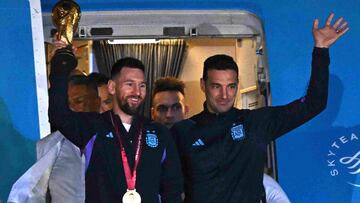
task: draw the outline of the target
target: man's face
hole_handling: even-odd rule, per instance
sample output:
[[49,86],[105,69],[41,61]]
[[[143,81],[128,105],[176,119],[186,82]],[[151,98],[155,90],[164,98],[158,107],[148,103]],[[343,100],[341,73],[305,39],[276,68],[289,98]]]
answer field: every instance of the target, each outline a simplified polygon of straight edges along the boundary
[[184,96],[181,92],[175,91],[163,91],[155,94],[153,98],[153,102],[152,106],[151,115],[153,120],[162,124],[169,128],[171,128],[175,123],[180,121],[184,119],[188,111],[188,107],[185,104],[185,100]]
[[135,115],[138,111],[140,106],[143,102],[146,95],[146,87],[144,74],[142,70],[135,68],[124,67],[116,77],[114,80],[110,80],[108,87],[109,92],[115,97],[114,102],[114,109],[115,105],[123,112],[128,115]]
[[69,107],[72,111],[77,112],[98,112],[99,108],[99,99],[97,93],[94,89],[89,88],[85,85],[69,85],[68,88],[68,97]]
[[206,81],[201,78],[201,90],[205,93],[206,99],[206,104],[209,111],[213,113],[222,113],[226,112],[232,108],[234,104],[236,96],[238,86],[237,73],[233,70],[211,70],[207,71],[208,77]]
[[113,104],[112,101],[112,96],[109,92],[107,86],[108,85],[102,85],[98,87],[98,91],[100,99],[100,108],[99,112],[102,113],[112,109]]

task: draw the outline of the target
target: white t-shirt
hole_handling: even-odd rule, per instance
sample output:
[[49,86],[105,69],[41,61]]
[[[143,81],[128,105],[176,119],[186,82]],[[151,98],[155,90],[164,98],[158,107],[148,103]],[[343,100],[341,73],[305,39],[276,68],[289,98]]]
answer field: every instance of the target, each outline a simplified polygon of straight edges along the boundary
[[122,123],[127,132],[129,132],[131,125],[132,124]]

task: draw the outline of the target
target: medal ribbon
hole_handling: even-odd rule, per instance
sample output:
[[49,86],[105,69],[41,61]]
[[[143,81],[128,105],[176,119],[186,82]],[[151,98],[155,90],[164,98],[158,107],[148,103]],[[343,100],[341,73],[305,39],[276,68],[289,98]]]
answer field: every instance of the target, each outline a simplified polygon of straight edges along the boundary
[[110,113],[112,122],[113,125],[120,144],[121,154],[123,166],[124,171],[127,185],[128,190],[133,190],[135,189],[136,181],[136,172],[137,168],[140,158],[142,146],[141,144],[142,138],[142,125],[139,130],[137,142],[136,147],[135,157],[135,161],[134,166],[132,171],[131,172],[127,156],[125,151],[124,146],[121,139],[119,130],[117,126],[114,123],[112,115]]

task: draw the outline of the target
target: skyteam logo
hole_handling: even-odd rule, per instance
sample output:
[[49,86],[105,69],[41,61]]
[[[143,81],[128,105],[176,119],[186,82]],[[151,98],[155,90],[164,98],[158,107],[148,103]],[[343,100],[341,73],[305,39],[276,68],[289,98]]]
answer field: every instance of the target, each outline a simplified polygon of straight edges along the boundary
[[156,133],[155,135],[155,131],[149,132],[151,131],[147,131],[146,138],[146,144],[150,147],[154,148],[158,146],[158,139]]
[[330,169],[329,174],[333,177],[338,177],[344,180],[348,184],[352,186],[360,189],[360,182],[357,178],[360,174],[360,152],[359,147],[360,142],[358,136],[354,133],[350,134],[352,135],[346,136],[341,136],[331,144],[330,148],[327,154],[327,165]]
[[245,138],[245,134],[244,129],[242,124],[237,125],[234,123],[232,128],[231,129],[231,135],[233,140],[236,141],[243,140]]
[[[340,158],[340,160],[339,160],[341,164],[345,165],[348,170],[347,172],[350,174],[355,175],[356,175],[360,174],[360,149],[356,154],[352,156],[344,157]],[[346,182],[349,183],[351,185],[358,187],[360,187],[360,184],[350,183],[352,182]]]

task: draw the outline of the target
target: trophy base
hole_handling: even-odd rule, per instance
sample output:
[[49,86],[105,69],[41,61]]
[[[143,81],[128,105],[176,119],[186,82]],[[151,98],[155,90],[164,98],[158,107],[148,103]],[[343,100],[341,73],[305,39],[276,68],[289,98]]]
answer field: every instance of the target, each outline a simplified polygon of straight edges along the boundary
[[66,48],[61,49],[57,50],[52,58],[52,64],[58,67],[62,67],[74,69],[77,65],[77,60],[73,52]]

